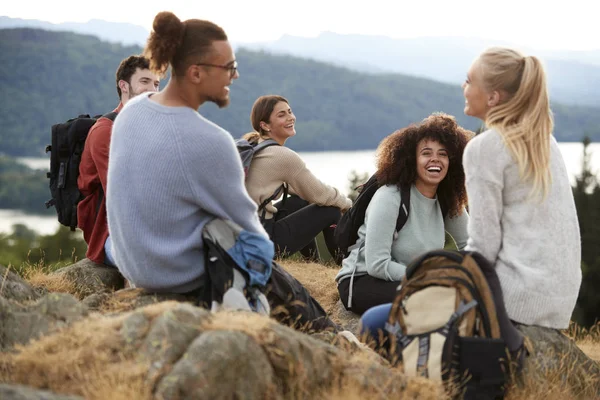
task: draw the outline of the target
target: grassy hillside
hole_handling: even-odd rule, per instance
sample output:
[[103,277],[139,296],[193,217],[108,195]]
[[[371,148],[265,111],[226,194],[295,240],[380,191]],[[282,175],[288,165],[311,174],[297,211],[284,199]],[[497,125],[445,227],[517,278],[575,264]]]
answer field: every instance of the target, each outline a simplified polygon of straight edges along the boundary
[[[241,77],[232,85],[232,103],[227,109],[219,110],[211,104],[201,107],[201,112],[227,129],[236,137],[250,130],[249,114],[253,101],[260,95],[271,93],[281,94],[290,100],[298,119],[297,127],[298,135],[289,142],[290,147],[299,150],[345,150],[375,148],[382,138],[396,129],[417,121],[438,110],[457,116],[460,123],[471,129],[479,127],[478,120],[464,116],[462,112],[464,101],[458,86],[402,75],[367,75],[322,63],[286,56],[278,56],[241,49],[237,54]],[[0,89],[3,95],[0,101],[0,150],[11,155],[40,155],[49,141],[51,125],[83,113],[100,114],[111,110],[117,103],[114,75],[119,62],[128,55],[141,52],[140,47],[127,47],[101,41],[95,37],[66,32],[55,32],[32,29],[0,29]],[[558,140],[579,142],[586,131],[595,142],[600,140],[600,109],[554,105]]]

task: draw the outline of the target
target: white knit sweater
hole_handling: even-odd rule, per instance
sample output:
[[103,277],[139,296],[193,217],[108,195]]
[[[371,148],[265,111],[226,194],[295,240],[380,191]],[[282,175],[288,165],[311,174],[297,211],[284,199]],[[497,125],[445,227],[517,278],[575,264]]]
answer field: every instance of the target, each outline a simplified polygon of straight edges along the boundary
[[469,204],[470,221],[468,226],[469,238],[466,250],[478,251],[494,264],[502,287],[506,307],[509,317],[516,322],[559,329],[567,328],[577,299],[581,281],[581,246],[579,226],[572,191],[563,159],[555,139],[551,137],[550,148],[550,166],[552,182],[548,195],[543,201],[528,198],[532,185],[521,181],[517,165],[504,143],[501,134],[494,130],[488,130],[470,141],[465,150],[463,160]]

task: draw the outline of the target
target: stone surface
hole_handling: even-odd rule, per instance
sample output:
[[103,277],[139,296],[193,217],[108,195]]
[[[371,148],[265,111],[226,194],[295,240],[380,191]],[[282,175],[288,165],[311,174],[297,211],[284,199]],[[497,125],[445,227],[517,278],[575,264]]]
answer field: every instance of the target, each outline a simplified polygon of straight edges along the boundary
[[189,345],[200,333],[203,322],[210,318],[210,314],[207,310],[187,304],[178,304],[172,309],[155,318],[144,339],[140,350],[140,354],[143,359],[150,361],[150,368],[148,372],[148,377],[151,381],[159,374],[163,372],[164,368],[171,365],[185,353]]
[[331,311],[332,319],[346,330],[347,330],[358,336],[359,335],[359,331],[360,315],[357,314],[351,311],[347,311],[342,304],[341,300],[338,300],[333,307],[333,310]]
[[83,400],[83,398],[78,396],[62,395],[42,390],[36,390],[22,385],[0,384],[0,399],[5,400]]
[[42,295],[42,291],[38,291],[30,284],[15,273],[11,271],[7,268],[1,265],[0,266],[0,296],[14,301],[21,302],[38,299]]
[[562,385],[571,389],[572,393],[588,398],[600,398],[600,367],[599,363],[591,359],[569,338],[557,330],[533,326],[517,325],[518,329],[524,334],[531,352],[525,361],[521,378],[527,385],[533,382],[543,385],[549,386],[557,383],[556,380],[560,380]]
[[158,397],[166,400],[185,399],[234,399],[243,400],[273,398],[275,390],[273,370],[268,359],[260,345],[246,334],[238,331],[223,331],[217,330],[203,333],[192,342],[185,354],[173,367],[170,373],[165,376],[159,383],[156,393]]
[[71,294],[52,293],[44,296],[35,303],[26,306],[0,298],[0,334],[0,351],[10,350],[15,344],[26,344],[31,340],[50,333],[60,328],[68,325],[82,318],[88,314],[87,307],[76,300]]
[[110,292],[124,288],[125,281],[118,269],[101,264],[96,263],[86,258],[69,266],[65,267],[53,272],[54,275],[64,276],[68,281],[72,282],[77,292],[81,297],[85,297],[94,294],[105,292]]

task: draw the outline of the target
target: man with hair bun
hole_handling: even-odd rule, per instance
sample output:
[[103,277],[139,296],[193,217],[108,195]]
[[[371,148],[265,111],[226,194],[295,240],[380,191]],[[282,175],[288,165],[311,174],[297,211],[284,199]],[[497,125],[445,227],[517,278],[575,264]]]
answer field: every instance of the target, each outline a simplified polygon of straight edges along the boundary
[[[239,76],[234,52],[223,29],[210,21],[195,19],[181,21],[172,12],[162,12],[156,15],[144,53],[150,59],[150,69],[163,76],[170,67],[170,80],[161,92],[141,95],[124,107],[114,126],[111,144],[107,199],[109,224],[116,262],[122,274],[133,286],[156,292],[179,293],[202,297],[205,271],[205,253],[202,236],[204,225],[215,217],[230,220],[254,236],[263,259],[273,260],[274,247],[259,220],[256,205],[246,191],[241,160],[233,139],[228,132],[202,116],[197,110],[203,103],[212,102],[223,108],[230,103],[230,86]],[[322,318],[321,327],[335,327],[322,309],[290,275],[288,282],[294,282],[294,293],[301,296],[303,302]],[[270,283],[275,287],[274,279],[284,274],[274,263]]]

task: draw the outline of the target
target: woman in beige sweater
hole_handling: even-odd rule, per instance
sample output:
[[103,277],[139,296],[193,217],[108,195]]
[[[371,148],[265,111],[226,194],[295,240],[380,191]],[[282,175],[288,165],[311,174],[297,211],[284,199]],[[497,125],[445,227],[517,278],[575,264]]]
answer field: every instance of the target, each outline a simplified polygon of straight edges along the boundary
[[[297,153],[285,146],[286,140],[296,134],[295,127],[296,118],[287,100],[280,96],[268,95],[259,97],[254,103],[251,114],[251,121],[254,131],[243,136],[252,144],[257,144],[270,138],[280,144],[267,147],[254,155],[246,177],[246,188],[251,197],[259,206],[259,214],[264,226],[274,243],[278,256],[285,256],[300,251],[304,256],[314,260],[319,260],[315,239],[319,232],[323,232],[327,248],[334,258],[339,254],[333,238],[334,229],[343,211],[351,207],[352,201],[335,188],[327,185],[314,176]],[[274,204],[270,199],[281,187],[286,187],[289,197],[284,196],[280,202]]]

